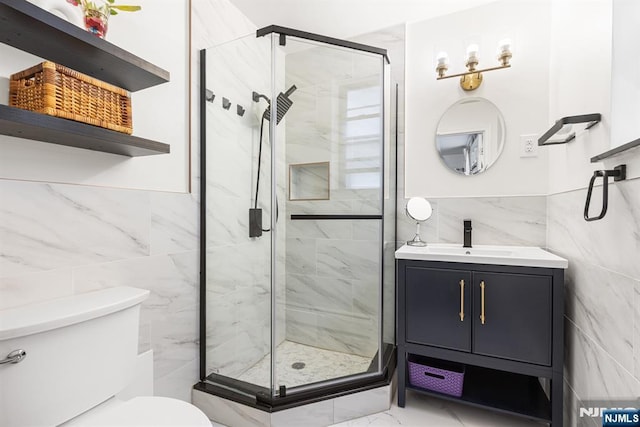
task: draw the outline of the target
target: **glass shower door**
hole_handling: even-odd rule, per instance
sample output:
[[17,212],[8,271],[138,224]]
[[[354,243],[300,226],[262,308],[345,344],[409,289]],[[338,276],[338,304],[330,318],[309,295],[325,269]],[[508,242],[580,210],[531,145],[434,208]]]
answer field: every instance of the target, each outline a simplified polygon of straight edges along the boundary
[[[270,94],[271,88],[270,72],[271,68],[270,44],[268,40],[250,35],[206,50],[206,57],[202,58],[206,71],[204,114],[206,136],[202,148],[206,166],[202,171],[203,201],[205,221],[203,251],[206,268],[204,276],[206,290],[203,303],[205,307],[204,350],[201,354],[204,360],[204,375],[207,380],[245,393],[249,384],[270,390],[271,386],[269,373],[254,379],[246,376],[248,370],[260,363],[270,364],[271,344],[271,245],[269,233],[264,233],[261,238],[250,237],[249,210],[257,206],[263,209],[264,229],[268,228],[271,210],[269,205],[271,174],[269,149],[263,137],[261,165],[259,169],[261,106],[253,100],[253,92]],[[260,193],[255,194],[260,168]],[[268,133],[268,123],[262,130]]]
[[274,295],[272,382],[274,396],[379,373],[382,342],[382,312],[381,305],[383,210],[385,181],[384,166],[384,58],[380,55],[290,36],[271,35],[274,88],[271,99],[287,94],[286,113],[278,124],[270,123],[276,144],[272,148],[275,181],[272,190],[278,194],[278,215],[273,262],[272,291]]

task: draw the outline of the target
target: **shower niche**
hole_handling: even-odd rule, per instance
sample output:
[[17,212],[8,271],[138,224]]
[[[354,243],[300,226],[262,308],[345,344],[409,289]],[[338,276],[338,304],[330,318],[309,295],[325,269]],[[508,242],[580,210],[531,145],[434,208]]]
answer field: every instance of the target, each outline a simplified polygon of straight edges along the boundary
[[[392,104],[387,53],[384,49],[271,25],[250,35],[201,51],[201,298],[200,381],[195,387],[197,395],[224,398],[268,414],[388,384],[395,368],[394,273],[396,184],[395,177],[395,147],[390,120]],[[242,117],[214,102],[206,102],[208,91],[245,107]]]
[[317,162],[315,163],[293,164],[289,165],[289,200],[293,201],[330,200],[330,162]]

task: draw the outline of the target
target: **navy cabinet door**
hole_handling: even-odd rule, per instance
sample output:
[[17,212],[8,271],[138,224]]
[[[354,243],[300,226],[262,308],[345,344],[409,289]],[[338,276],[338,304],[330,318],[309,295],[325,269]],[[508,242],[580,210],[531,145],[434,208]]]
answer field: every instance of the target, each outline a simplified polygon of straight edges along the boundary
[[550,366],[551,362],[552,277],[516,274],[473,272],[473,353]]
[[471,275],[470,271],[407,267],[405,273],[405,301],[406,341],[418,344],[424,344],[469,352],[471,348]]

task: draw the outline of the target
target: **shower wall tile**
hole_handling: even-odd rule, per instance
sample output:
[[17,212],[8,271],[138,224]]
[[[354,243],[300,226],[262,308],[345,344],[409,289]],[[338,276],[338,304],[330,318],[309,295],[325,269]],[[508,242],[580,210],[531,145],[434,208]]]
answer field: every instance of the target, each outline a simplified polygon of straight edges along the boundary
[[[375,279],[361,280],[351,280],[352,285],[353,299],[352,298],[353,313],[367,316],[371,318],[377,318],[379,307],[379,302],[380,298],[379,291],[379,282],[377,276]],[[394,274],[394,269],[392,265],[389,273]],[[392,302],[394,297],[396,292],[392,292],[391,298]],[[388,314],[392,316],[392,312]]]
[[0,277],[13,276],[20,274],[149,255],[150,204],[148,192],[97,188],[88,189],[80,186],[11,181],[0,181]]
[[353,221],[331,220],[333,221],[319,220],[289,220],[287,226],[287,237],[292,238],[332,239],[341,239],[349,238],[352,234]]
[[[377,220],[364,220],[362,221],[351,221],[353,236],[353,240],[359,240],[372,242],[376,242],[380,239],[381,227],[381,222]],[[393,224],[393,221],[390,223]]]
[[229,340],[224,342],[220,345],[207,351],[206,358],[207,364],[206,368],[208,373],[218,373],[232,378],[236,378],[264,357],[268,353],[268,349],[257,346],[253,339],[246,330],[240,330],[236,328],[234,336]]
[[314,310],[324,310],[339,311],[347,313],[352,310],[352,284],[349,280],[334,278],[325,278],[312,275],[303,275],[289,274],[286,276],[287,284],[287,289],[286,301],[291,307],[298,306]]
[[[291,214],[326,214],[351,213],[353,204],[350,200],[339,200],[330,199],[332,200],[320,201],[287,201],[287,211]],[[295,223],[292,221],[287,223],[287,229]]]
[[[331,47],[316,47],[308,46],[312,48],[288,55],[286,66],[286,83],[287,87],[293,84],[300,88],[307,88],[315,86],[319,84],[336,80],[350,79],[353,74],[353,57],[351,52],[338,50]],[[295,60],[291,59],[295,54]],[[297,43],[299,46],[303,43]]]
[[318,345],[318,314],[314,311],[293,308],[291,304],[287,304],[286,314],[286,338],[290,341],[310,345]]
[[288,274],[316,274],[316,263],[317,251],[316,246],[318,242],[314,239],[288,238],[286,244],[286,270]]
[[378,345],[378,326],[377,319],[368,316],[346,315],[324,312],[318,314],[318,329],[317,346],[323,348],[366,357],[372,357],[376,354]]
[[378,245],[365,241],[342,240],[318,240],[317,245],[317,276],[342,278],[347,279],[362,279],[376,277],[379,275],[380,249]]

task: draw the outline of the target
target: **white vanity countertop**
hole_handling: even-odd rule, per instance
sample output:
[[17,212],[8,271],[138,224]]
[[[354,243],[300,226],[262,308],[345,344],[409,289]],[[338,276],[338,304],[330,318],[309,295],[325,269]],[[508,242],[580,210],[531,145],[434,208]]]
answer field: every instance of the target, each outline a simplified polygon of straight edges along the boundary
[[569,265],[567,260],[538,247],[509,246],[475,245],[471,248],[464,248],[458,244],[429,244],[424,247],[409,246],[405,244],[395,252],[395,259],[456,262],[482,264],[504,265],[566,269]]

